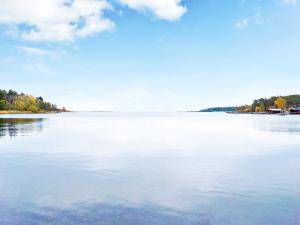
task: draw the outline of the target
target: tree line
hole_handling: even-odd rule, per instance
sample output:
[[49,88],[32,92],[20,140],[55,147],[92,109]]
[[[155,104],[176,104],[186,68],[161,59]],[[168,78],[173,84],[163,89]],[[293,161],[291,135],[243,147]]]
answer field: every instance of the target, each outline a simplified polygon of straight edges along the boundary
[[252,104],[247,104],[239,106],[225,107],[214,107],[201,110],[199,111],[202,112],[239,112],[243,113],[262,112],[266,112],[268,109],[273,108],[282,109],[295,108],[299,108],[300,106],[300,95],[290,95],[286,96],[274,96],[269,98],[265,98],[255,99]]
[[287,96],[275,96],[268,98],[262,98],[254,100],[252,104],[250,105],[244,105],[237,107],[236,111],[243,112],[264,112],[271,108],[275,108],[282,109],[295,107],[295,108],[300,106],[300,95],[289,95]]
[[41,97],[36,97],[22,93],[19,93],[13,90],[5,91],[7,90],[1,90],[0,88],[0,110],[3,111],[19,111],[23,112],[23,111],[36,113],[39,112],[46,112],[59,111],[59,110],[56,105],[53,104],[49,102],[43,101],[45,100]]
[[236,111],[236,107],[232,106],[234,107],[213,107],[201,110],[198,112],[231,112]]

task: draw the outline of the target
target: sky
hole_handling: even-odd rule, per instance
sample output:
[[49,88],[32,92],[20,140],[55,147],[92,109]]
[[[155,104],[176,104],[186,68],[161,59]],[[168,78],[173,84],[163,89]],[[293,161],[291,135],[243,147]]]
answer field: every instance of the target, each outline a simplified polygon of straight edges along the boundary
[[37,96],[42,96],[47,100],[72,110],[137,111],[176,111],[195,110],[215,106],[231,106],[251,103],[253,99],[277,95],[300,94],[300,1],[295,0],[115,0],[0,0],[0,89],[12,89]]

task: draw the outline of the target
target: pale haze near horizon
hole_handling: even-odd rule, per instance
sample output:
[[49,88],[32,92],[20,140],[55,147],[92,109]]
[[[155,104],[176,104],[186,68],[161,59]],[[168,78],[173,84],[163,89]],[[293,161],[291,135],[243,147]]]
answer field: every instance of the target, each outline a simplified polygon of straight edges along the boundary
[[0,75],[1,89],[12,89],[37,96],[42,96],[47,100],[72,110],[135,111],[175,111],[194,110],[214,106],[231,106],[249,103],[256,98],[277,95],[299,94],[300,70],[299,58],[300,42],[300,6],[297,0],[248,0],[210,1],[148,0],[140,1],[120,0],[116,1],[102,0],[47,0],[43,1],[33,0],[0,0]]

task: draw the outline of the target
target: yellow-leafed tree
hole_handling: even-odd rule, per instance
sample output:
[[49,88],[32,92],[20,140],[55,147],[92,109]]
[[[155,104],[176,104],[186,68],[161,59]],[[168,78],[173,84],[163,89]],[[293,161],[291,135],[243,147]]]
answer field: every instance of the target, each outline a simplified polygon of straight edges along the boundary
[[275,100],[275,104],[277,108],[282,109],[286,107],[286,100],[284,98],[280,97],[279,97]]
[[35,97],[28,95],[20,95],[22,96],[18,96],[15,102],[15,109],[19,111],[23,111],[38,112],[39,110],[37,106]]
[[261,107],[257,106],[255,109],[255,112],[262,112],[263,111]]

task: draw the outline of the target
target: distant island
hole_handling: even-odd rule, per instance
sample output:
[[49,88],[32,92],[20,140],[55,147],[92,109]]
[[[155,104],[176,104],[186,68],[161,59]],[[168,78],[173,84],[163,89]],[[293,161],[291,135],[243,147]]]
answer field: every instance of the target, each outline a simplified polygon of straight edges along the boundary
[[238,108],[233,106],[231,107],[214,107],[201,110],[199,111],[202,112],[231,112],[236,111],[236,108]]
[[300,95],[290,95],[286,96],[273,96],[269,98],[262,98],[254,100],[252,104],[246,104],[241,106],[229,107],[214,107],[201,110],[198,112],[218,112],[241,113],[246,113],[269,114],[300,114]]
[[0,114],[26,113],[41,113],[60,112],[67,111],[65,108],[59,109],[56,105],[49,102],[43,101],[45,100],[41,97],[36,97],[22,93],[19,93],[13,90],[5,91],[7,90],[1,90],[0,88]]

